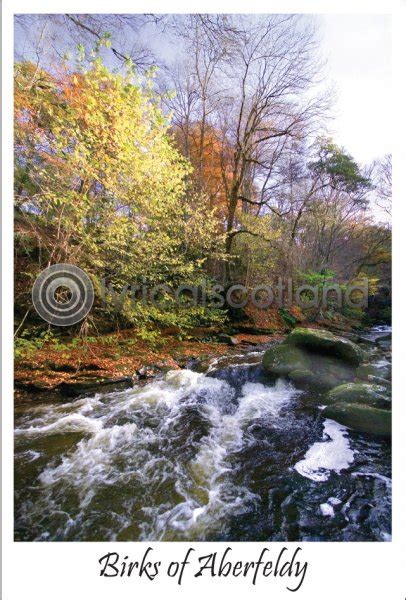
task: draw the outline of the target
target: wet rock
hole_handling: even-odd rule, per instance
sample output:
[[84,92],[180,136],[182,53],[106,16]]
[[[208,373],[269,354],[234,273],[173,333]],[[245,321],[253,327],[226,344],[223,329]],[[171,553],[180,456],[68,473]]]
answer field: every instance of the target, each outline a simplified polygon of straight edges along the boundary
[[311,388],[317,386],[317,379],[310,370],[298,369],[289,372],[289,377],[297,387],[304,388]]
[[392,343],[391,338],[387,339],[379,339],[377,342],[379,348],[384,351],[390,350]]
[[194,360],[198,357],[196,354],[186,355],[179,354],[175,354],[173,357],[176,364],[181,368],[185,368],[190,362]]
[[359,366],[356,370],[356,375],[359,379],[363,379],[367,380],[370,375],[378,377],[382,376],[383,372],[382,368],[377,365],[372,363],[364,364]]
[[98,392],[102,387],[104,391],[110,390],[125,389],[133,386],[133,379],[130,377],[123,377],[119,378],[88,378],[79,380],[63,382],[57,387],[63,395],[74,397],[85,394]]
[[361,335],[359,336],[358,337],[358,344],[361,344],[367,346],[375,346],[376,344],[375,340],[374,339],[370,339]]
[[219,342],[229,344],[227,345],[233,346],[238,345],[240,342],[237,338],[227,334],[222,333],[220,334],[219,334],[217,338]]
[[364,353],[358,345],[347,339],[337,336],[326,330],[305,328],[296,328],[286,337],[285,344],[303,348],[311,352],[333,355],[354,365],[357,365],[361,363],[364,357]]
[[375,376],[371,375],[368,375],[368,382],[370,383],[377,384],[384,387],[389,392],[391,392],[392,383],[389,380],[382,377]]
[[335,331],[334,334],[349,340],[354,343],[358,343],[359,339],[359,335],[356,333],[340,331]]
[[145,365],[136,370],[136,375],[135,373],[136,378],[141,379],[146,379],[151,378],[155,376],[160,373],[161,373],[161,370],[157,365],[153,364],[148,364],[150,365]]
[[383,335],[382,335],[375,338],[377,343],[391,341],[392,339],[392,333],[388,333]]
[[346,361],[334,356],[323,356],[323,355],[305,351],[304,349],[285,343],[271,348],[265,353],[263,360],[263,366],[266,372],[276,375],[283,376],[287,376],[299,387],[306,389],[311,389],[325,391],[333,388],[344,382],[353,381],[355,374],[354,366]]
[[263,368],[269,373],[281,376],[287,375],[293,371],[307,371],[311,365],[310,359],[304,351],[299,348],[285,344],[270,347],[265,353],[262,360]]
[[355,430],[360,432],[386,436],[391,436],[391,411],[384,410],[363,404],[354,404],[346,403],[338,403],[327,407],[324,411],[324,416]]
[[381,385],[370,383],[345,383],[329,391],[325,399],[332,404],[338,403],[343,404],[348,403],[352,404],[357,403],[380,408],[390,408],[390,397],[387,388]]
[[162,373],[165,373],[171,370],[176,370],[180,368],[179,365],[172,360],[166,360],[155,363],[147,364],[136,370],[136,378],[143,380],[144,379],[148,379],[156,376]]
[[15,387],[23,390],[35,392],[48,392],[58,388],[59,384],[60,385],[58,381],[52,383],[45,382],[40,379],[38,380],[33,380],[27,381],[25,380],[15,379],[14,383]]
[[317,386],[323,389],[330,389],[335,387],[344,382],[352,381],[354,377],[354,368],[348,363],[340,359],[333,356],[322,356],[314,354],[316,355],[311,355],[312,363],[312,371],[314,375]]

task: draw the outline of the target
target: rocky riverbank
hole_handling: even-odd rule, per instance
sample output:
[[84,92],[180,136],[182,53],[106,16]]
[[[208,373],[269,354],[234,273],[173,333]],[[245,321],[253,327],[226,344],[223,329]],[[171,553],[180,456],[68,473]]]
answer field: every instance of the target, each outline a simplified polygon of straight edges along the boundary
[[266,372],[275,377],[283,376],[291,380],[297,388],[322,393],[325,403],[324,416],[353,429],[361,432],[387,436],[391,435],[391,381],[390,351],[391,335],[388,327],[361,335],[351,334],[347,337],[335,335],[325,329],[297,328],[288,335],[282,344],[272,347],[265,352],[262,363]]
[[231,356],[261,345],[283,340],[284,335],[282,331],[259,330],[255,333],[237,332],[232,334],[201,328],[192,332],[188,339],[180,339],[171,333],[163,332],[160,342],[154,346],[138,337],[136,331],[124,331],[116,335],[106,335],[84,341],[76,345],[69,344],[56,346],[50,343],[15,362],[15,384],[18,395],[21,391],[40,392],[59,391],[69,396],[76,396],[99,388],[104,390],[131,387],[137,382],[141,383],[169,370],[180,369],[195,361],[203,361],[222,356]]
[[[226,332],[205,328],[196,329],[188,339],[182,341],[173,335],[162,335],[161,348],[152,348],[147,342],[136,337],[136,332],[126,331],[114,336],[109,335],[89,340],[78,345],[68,345],[56,348],[50,344],[16,362],[15,369],[16,396],[33,392],[43,394],[53,391],[69,397],[76,397],[82,394],[131,388],[137,383],[142,384],[170,370],[181,369],[196,363],[205,364],[212,360],[244,354],[256,348],[267,349],[263,361],[264,370],[276,377],[288,377],[299,389],[327,391],[338,388],[336,392],[326,395],[327,413],[344,424],[387,420],[388,416],[380,411],[390,408],[390,369],[386,363],[390,344],[390,335],[386,328],[373,334],[363,331],[356,332],[349,327],[332,328],[335,333],[316,327],[296,327],[287,336],[282,327],[277,331],[262,327],[255,328],[256,334],[231,328]],[[367,425],[367,429],[380,431],[380,425]],[[384,434],[391,424],[383,426]]]

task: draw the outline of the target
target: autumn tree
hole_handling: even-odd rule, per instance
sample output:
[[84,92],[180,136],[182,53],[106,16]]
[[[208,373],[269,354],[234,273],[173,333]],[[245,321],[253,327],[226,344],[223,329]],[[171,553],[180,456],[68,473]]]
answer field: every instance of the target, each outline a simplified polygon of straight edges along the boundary
[[282,159],[292,151],[294,141],[303,140],[326,107],[326,99],[308,95],[319,68],[314,55],[315,40],[313,31],[296,17],[273,15],[262,17],[231,17],[218,28],[211,22],[210,35],[204,35],[207,29],[200,16],[189,15],[189,30],[183,35],[190,57],[184,66],[189,77],[175,80],[176,96],[171,104],[176,116],[175,122],[188,141],[190,125],[193,119],[199,123],[201,164],[208,123],[222,133],[218,137],[222,146],[220,155],[223,191],[227,204],[225,252],[231,256],[234,237],[251,232],[241,227],[240,214],[252,209],[257,211],[264,207],[274,211],[275,189],[279,185],[280,173],[277,168]]
[[[56,77],[30,63],[16,64],[15,122],[16,174],[15,180],[16,208],[20,219],[41,248],[38,267],[42,268],[52,263],[71,262],[84,266],[100,278],[104,277],[119,287],[140,278],[148,285],[195,282],[208,256],[215,256],[221,241],[210,213],[199,209],[201,203],[187,193],[187,176],[193,167],[177,150],[169,134],[169,122],[160,109],[153,88],[153,71],[144,79],[135,76],[130,64],[127,74],[114,74],[104,66],[100,58],[94,55],[89,64],[83,57],[76,72],[61,71]],[[169,321],[174,318],[169,310],[167,315],[156,314],[145,317]]]

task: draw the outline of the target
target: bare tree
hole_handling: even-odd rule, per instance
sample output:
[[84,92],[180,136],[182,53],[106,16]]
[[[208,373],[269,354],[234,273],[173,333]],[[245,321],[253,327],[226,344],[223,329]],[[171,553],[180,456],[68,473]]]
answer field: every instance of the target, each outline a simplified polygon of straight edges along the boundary
[[130,59],[142,73],[158,61],[148,41],[147,35],[143,35],[145,28],[151,27],[153,31],[157,28],[162,29],[165,25],[167,16],[163,15],[123,14],[39,14],[35,15],[23,14],[15,16],[15,22],[16,34],[19,41],[16,45],[16,59],[21,60],[32,60],[34,55],[38,55],[39,47],[41,51],[41,66],[53,65],[70,55],[74,56],[78,44],[81,44],[88,53],[94,48],[96,44],[108,38],[111,43],[109,51],[118,66]]
[[372,167],[372,172],[375,183],[376,201],[377,206],[386,212],[389,216],[391,215],[392,201],[392,158],[391,154],[387,154],[381,159],[375,161]]
[[[228,205],[225,227],[227,235],[226,252],[231,255],[234,236],[251,232],[239,225],[238,212],[269,210],[279,214],[277,189],[287,180],[281,168],[307,135],[311,134],[328,107],[329,97],[310,94],[321,67],[316,57],[317,39],[310,23],[295,16],[278,15],[246,16],[226,16],[220,22],[211,16],[191,15],[187,23],[183,20],[179,25],[189,56],[182,75],[178,73],[174,84],[177,94],[171,105],[177,126],[187,139],[192,123],[199,125],[201,160],[208,124],[216,129],[219,143],[224,147],[221,157],[224,193]],[[201,177],[201,167],[197,167],[197,176]]]

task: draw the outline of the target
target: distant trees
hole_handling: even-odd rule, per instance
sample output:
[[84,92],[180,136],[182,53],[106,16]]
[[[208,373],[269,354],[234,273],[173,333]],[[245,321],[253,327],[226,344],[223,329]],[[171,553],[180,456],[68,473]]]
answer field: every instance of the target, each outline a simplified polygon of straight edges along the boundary
[[373,163],[373,173],[376,189],[376,200],[377,206],[383,210],[389,216],[391,215],[392,197],[392,156],[388,154]]

